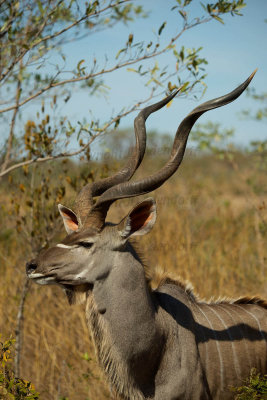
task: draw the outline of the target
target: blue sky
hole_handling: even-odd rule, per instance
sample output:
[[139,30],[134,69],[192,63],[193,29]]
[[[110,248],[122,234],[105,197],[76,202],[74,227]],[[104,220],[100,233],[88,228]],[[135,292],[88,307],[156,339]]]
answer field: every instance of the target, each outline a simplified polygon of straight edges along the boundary
[[[248,0],[242,17],[224,17],[225,25],[215,21],[194,28],[184,33],[176,46],[183,45],[189,48],[203,46],[202,54],[208,61],[206,68],[207,76],[206,80],[207,88],[205,95],[197,102],[191,98],[177,99],[169,109],[165,108],[149,118],[147,125],[148,129],[174,134],[181,119],[199,103],[227,93],[247,78],[254,69],[259,68],[252,84],[258,92],[267,91],[267,53],[266,49],[267,33],[267,5],[267,0]],[[175,0],[142,0],[136,3],[141,3],[149,13],[149,18],[137,20],[134,24],[116,26],[113,30],[100,33],[74,44],[70,43],[65,52],[69,59],[69,67],[75,67],[80,59],[85,59],[88,63],[93,57],[104,60],[105,53],[109,58],[124,46],[130,32],[134,34],[135,41],[148,40],[153,37],[153,30],[157,31],[162,22],[166,20],[167,24],[162,34],[163,41],[169,37],[170,32],[175,33],[181,26],[181,20],[176,13],[170,11],[171,7],[175,4]],[[121,70],[106,76],[106,82],[110,89],[108,99],[101,97],[90,97],[86,91],[75,93],[72,100],[65,110],[74,122],[82,119],[90,113],[96,117],[104,119],[120,111],[123,107],[147,97],[149,91],[135,74]],[[234,140],[241,145],[246,145],[251,140],[266,139],[266,123],[245,120],[241,120],[239,114],[242,109],[256,109],[258,105],[244,94],[237,101],[225,107],[207,113],[198,121],[203,123],[209,120],[221,123],[224,128],[235,128],[236,132]],[[193,0],[191,8],[192,16],[203,14],[198,0]],[[158,59],[160,66],[175,63],[172,55],[164,55]],[[135,114],[132,114],[121,122],[121,127],[132,127]],[[27,115],[31,114],[31,108],[27,107]]]

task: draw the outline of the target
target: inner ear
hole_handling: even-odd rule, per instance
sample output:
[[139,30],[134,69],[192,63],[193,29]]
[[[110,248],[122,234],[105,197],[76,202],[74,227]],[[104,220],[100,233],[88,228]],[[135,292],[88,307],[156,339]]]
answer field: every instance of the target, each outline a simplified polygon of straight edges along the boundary
[[141,228],[146,227],[153,218],[153,214],[151,212],[151,205],[146,203],[147,204],[143,204],[129,216],[131,220],[131,226],[132,232],[136,232],[137,231]]
[[68,234],[70,234],[78,230],[79,226],[78,221],[78,219],[75,213],[70,209],[60,204],[58,204],[58,206],[59,212],[62,217],[64,224],[66,230]]
[[149,232],[152,228],[156,220],[156,203],[152,198],[148,198],[137,205],[133,209],[124,220],[120,223],[118,228],[121,236],[124,238],[127,238],[131,236],[143,235]]

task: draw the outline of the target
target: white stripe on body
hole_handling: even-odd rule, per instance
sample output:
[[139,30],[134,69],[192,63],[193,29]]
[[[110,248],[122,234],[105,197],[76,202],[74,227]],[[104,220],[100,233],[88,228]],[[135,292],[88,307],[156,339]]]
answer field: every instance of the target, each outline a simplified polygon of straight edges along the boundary
[[[197,303],[195,303],[208,322],[209,325],[213,333],[215,340],[218,353],[220,364],[220,376],[221,384],[220,389],[222,390],[224,387],[224,367],[223,365],[221,353],[217,337],[214,329],[210,321],[205,313],[199,306]],[[208,351],[208,346],[207,349]]]
[[[242,340],[242,342],[244,345],[246,352],[249,363],[249,369],[253,368],[252,367],[252,363],[251,360],[248,346],[247,342],[244,336],[244,340]],[[225,310],[229,315],[232,319],[233,321],[236,325],[241,323],[245,323],[242,320],[242,319],[238,322],[234,319],[233,314],[237,314],[240,319],[240,314],[238,314],[235,310],[231,309],[232,312],[231,313],[226,310]],[[232,303],[231,305],[233,305]]]
[[[256,322],[258,326],[259,330],[260,333],[262,337],[265,344],[266,349],[267,347],[267,342],[265,337],[262,331],[260,323],[258,319],[254,314],[249,311],[244,307],[241,307],[241,306],[237,304],[232,304],[234,305],[242,310],[243,310],[253,318]],[[259,359],[260,364],[262,364],[261,359]],[[265,359],[266,361],[266,356]]]
[[242,307],[238,304],[232,304],[235,306],[241,309],[242,310],[243,310],[247,313],[253,318],[254,318],[257,323],[259,330],[263,339],[265,340],[265,338],[261,329],[261,326],[257,317],[246,309],[245,307]]
[[193,313],[195,321],[196,321],[201,329],[204,339],[205,353],[205,365],[208,365],[208,347],[207,349],[208,344],[208,340],[206,340],[205,332],[202,325],[201,324],[198,320],[196,314]]
[[[238,360],[234,346],[234,341],[229,330],[229,329],[225,323],[223,319],[216,311],[213,307],[209,308],[213,311],[220,320],[227,331],[227,333],[229,337],[231,344],[233,354],[234,364],[236,375],[239,380],[240,378],[240,368]],[[220,307],[220,304],[219,305]]]

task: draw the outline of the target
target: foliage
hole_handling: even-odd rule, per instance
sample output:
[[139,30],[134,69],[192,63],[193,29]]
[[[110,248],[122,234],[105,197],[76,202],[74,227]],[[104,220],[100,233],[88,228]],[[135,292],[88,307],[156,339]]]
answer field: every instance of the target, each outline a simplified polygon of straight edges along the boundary
[[247,91],[247,95],[251,98],[257,102],[261,104],[261,107],[254,113],[247,109],[243,111],[243,116],[254,119],[254,120],[261,121],[267,118],[267,93],[265,92],[261,93],[257,93],[254,88],[248,88]]
[[[265,92],[261,93],[257,93],[253,87],[247,90],[247,95],[260,105],[256,112],[251,112],[251,110],[243,110],[242,114],[245,118],[260,122],[266,122],[267,118],[267,93]],[[267,140],[259,140],[250,142],[250,147],[254,154],[259,168],[267,171]]]
[[219,157],[220,159],[231,158],[233,157],[232,152],[234,149],[233,143],[229,143],[229,139],[233,137],[234,133],[234,129],[221,129],[220,124],[216,123],[208,122],[204,124],[197,124],[190,134],[190,141],[196,146],[196,150],[198,150],[212,153]]
[[35,400],[39,399],[39,393],[37,393],[34,387],[30,382],[20,378],[16,377],[13,370],[11,366],[13,349],[14,339],[11,338],[3,342],[0,342],[0,398],[4,400],[21,400],[25,399],[30,400]]
[[267,156],[266,158],[267,152],[267,140],[259,140],[257,141],[252,141],[250,144],[251,149],[255,156],[256,162],[258,169],[261,169],[267,171]]
[[[248,159],[253,160],[251,164],[249,176],[244,177],[244,176],[240,170],[240,152],[236,146],[230,141],[234,134],[234,129],[222,129],[219,123],[208,122],[205,124],[198,124],[191,133],[190,140],[196,147],[194,151],[203,151],[209,154],[213,154],[220,159],[228,162],[239,178],[244,181],[247,186],[246,198],[251,197],[254,199],[250,201],[257,213],[259,220],[257,223],[257,230],[259,237],[263,237],[267,229],[267,220],[263,212],[266,208],[266,201],[259,196],[262,194],[262,185],[266,187],[265,182],[259,182],[257,178],[258,176],[267,171],[267,160],[266,156],[267,152],[267,141],[261,140],[251,142],[245,153]],[[265,259],[261,259],[261,263],[264,264]]]
[[250,376],[246,381],[243,386],[241,386],[235,389],[235,390],[238,394],[235,396],[235,400],[263,400],[267,399],[267,375],[262,376],[259,372],[258,374],[256,369],[252,369],[251,372]]
[[[137,18],[147,17],[147,12],[137,1],[121,0],[80,2],[76,0],[62,0],[14,1],[8,0],[2,5],[0,13],[1,60],[0,75],[1,98],[0,116],[3,120],[2,126],[10,126],[8,135],[2,135],[5,141],[0,157],[0,177],[9,174],[12,170],[61,157],[80,155],[87,157],[92,142],[100,135],[112,128],[116,128],[124,117],[135,110],[161,91],[167,92],[182,85],[181,94],[189,94],[199,83],[204,85],[206,59],[202,55],[202,48],[185,48],[177,44],[184,32],[196,26],[216,19],[221,22],[225,14],[240,15],[245,4],[243,0],[231,1],[222,0],[203,6],[203,15],[194,16],[190,1],[173,0],[172,12],[178,15],[177,24],[167,36],[166,31],[167,22],[163,21],[156,30],[156,35],[141,42],[136,41],[134,23]],[[133,105],[129,104],[106,120],[100,120],[92,116],[91,121],[74,122],[64,115],[64,106],[75,101],[73,95],[75,91],[84,89],[92,96],[107,95],[109,76],[120,68],[136,74],[148,90],[147,98]],[[117,24],[128,24],[128,34],[113,52],[108,46],[105,60],[98,60],[91,55],[89,61],[84,58],[74,60],[68,55],[67,44],[87,38],[89,47],[98,31],[110,32]],[[43,103],[37,114],[40,116],[46,99],[51,100],[52,111],[45,114],[40,122],[38,116],[26,122],[24,132],[19,121],[25,104],[36,105],[36,100],[40,97]],[[160,57],[167,53],[173,54],[173,65],[164,65]],[[69,151],[70,137],[77,137],[80,147],[74,151]]]
[[[99,153],[92,153],[92,159],[104,162],[109,160],[113,162],[110,166],[110,168],[114,167],[114,162],[115,162],[129,156],[131,153],[134,139],[131,131],[127,129],[123,130],[119,129],[110,134],[103,135],[102,140],[100,144],[100,149]],[[168,156],[171,150],[173,139],[172,135],[166,134],[159,134],[155,131],[148,131],[147,134],[147,140],[146,155],[153,155],[158,157],[160,154],[163,155]]]

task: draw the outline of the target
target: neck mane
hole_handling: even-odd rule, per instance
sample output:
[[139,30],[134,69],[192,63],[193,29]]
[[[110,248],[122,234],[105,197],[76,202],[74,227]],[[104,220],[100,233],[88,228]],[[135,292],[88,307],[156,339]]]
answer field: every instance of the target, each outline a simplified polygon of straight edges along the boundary
[[[99,304],[100,298],[97,292],[97,288],[87,292],[86,309],[86,316],[87,322],[99,364],[104,372],[111,387],[114,391],[124,399],[144,400],[144,396],[140,388],[132,371],[132,362],[127,362],[127,358],[123,352],[125,349],[125,345],[122,347],[123,351],[119,348],[117,339],[118,329],[127,335],[127,331],[124,320],[127,321],[126,325],[131,331],[136,330],[137,337],[142,341],[145,335],[144,344],[150,346],[150,343],[153,339],[153,315],[154,311],[152,301],[150,297],[151,290],[148,285],[149,279],[145,273],[142,257],[132,244],[128,243],[124,251],[119,255],[120,263],[114,265],[108,278],[103,284],[101,291],[105,292],[105,303],[108,299],[108,308],[113,306],[112,315],[107,311],[103,313],[99,310]],[[142,324],[145,318],[151,327],[151,340],[149,340],[142,330]],[[131,314],[121,320],[122,315],[126,315],[129,311],[129,307],[127,303],[130,299],[131,303]],[[114,292],[114,278],[120,290]],[[133,346],[131,334],[129,335],[129,348]],[[132,318],[133,314],[137,314],[137,318]],[[120,304],[123,311],[119,312]],[[135,302],[131,301],[135,297]],[[135,287],[131,288],[132,283]],[[150,353],[154,356],[152,350]]]
[[129,368],[120,355],[113,344],[111,338],[108,326],[102,315],[98,312],[93,293],[92,292],[87,296],[86,307],[86,316],[87,322],[99,364],[104,372],[112,389],[114,389],[116,393],[127,399],[145,400],[142,394],[136,386],[133,378],[130,373]]
[[184,291],[190,299],[190,300],[199,304],[252,304],[257,305],[263,308],[267,309],[267,300],[262,298],[258,296],[246,296],[240,297],[235,299],[226,297],[220,297],[214,300],[214,299],[207,300],[203,299],[195,293],[192,285],[190,282],[186,281],[179,277],[176,278],[170,277],[163,273],[159,279],[159,281],[156,290],[161,287],[165,285],[173,285],[177,287],[177,289]]

